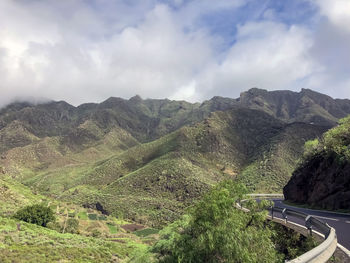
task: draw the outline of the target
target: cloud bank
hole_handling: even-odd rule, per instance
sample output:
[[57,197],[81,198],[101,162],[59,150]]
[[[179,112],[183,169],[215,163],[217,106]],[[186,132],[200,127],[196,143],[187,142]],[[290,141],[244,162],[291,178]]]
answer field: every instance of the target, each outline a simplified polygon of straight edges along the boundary
[[101,101],[111,96],[128,97],[138,94],[145,98],[165,98],[201,101],[215,95],[238,97],[239,93],[252,87],[257,87],[270,90],[283,89],[299,90],[303,88],[310,88],[337,97],[350,97],[350,2],[346,0],[287,0],[283,1],[239,0],[171,0],[165,1],[86,0],[48,1],[32,0],[1,0],[0,5],[0,106],[18,98],[33,97],[67,101],[76,105],[90,101]]

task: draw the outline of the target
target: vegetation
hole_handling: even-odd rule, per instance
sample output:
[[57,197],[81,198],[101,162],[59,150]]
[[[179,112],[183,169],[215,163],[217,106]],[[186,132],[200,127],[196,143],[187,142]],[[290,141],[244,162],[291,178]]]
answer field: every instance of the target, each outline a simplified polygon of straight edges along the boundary
[[258,212],[246,213],[235,208],[236,201],[244,195],[244,188],[230,181],[226,181],[216,187],[200,201],[195,206],[188,215],[181,220],[176,222],[161,232],[161,239],[154,247],[154,251],[159,253],[159,262],[216,262],[220,261],[225,262],[274,262],[279,258],[271,240],[272,232],[265,225],[266,216],[265,212]]
[[[13,257],[19,261],[55,261],[60,256],[67,261],[87,262],[92,261],[100,262],[119,261],[145,262],[155,260],[166,262],[204,260],[208,262],[244,260],[250,262],[279,261],[302,252],[289,247],[303,247],[305,242],[293,237],[297,242],[278,246],[278,237],[284,230],[276,229],[265,221],[265,215],[256,204],[252,204],[252,212],[247,214],[232,207],[235,200],[244,193],[242,187],[227,181],[232,180],[242,183],[251,191],[278,192],[285,185],[302,154],[304,142],[318,137],[338,119],[330,113],[337,112],[337,116],[345,116],[346,101],[336,101],[304,89],[300,94],[292,93],[270,92],[254,89],[241,95],[240,100],[216,97],[201,104],[166,100],[142,100],[138,95],[128,100],[111,98],[100,104],[84,104],[76,108],[64,102],[54,102],[38,105],[23,103],[14,103],[0,111],[0,262]],[[336,152],[347,159],[349,154],[343,136],[346,129],[320,140],[307,143],[308,155],[328,151]],[[45,209],[53,209],[56,221],[46,222],[47,218],[31,207],[38,204]],[[46,228],[18,222],[19,219],[47,226]],[[142,228],[125,230],[125,225],[137,226]],[[148,246],[153,244],[160,234],[160,240],[149,250]],[[209,194],[205,193],[219,183]],[[181,217],[189,206],[188,214]],[[159,233],[159,229],[171,223]],[[291,123],[298,120],[305,123]],[[21,206],[26,208],[16,212]]]
[[299,204],[306,204],[314,208],[333,210],[350,210],[350,197],[349,193],[350,189],[350,121],[350,116],[340,120],[338,126],[328,131],[318,140],[308,141],[305,145],[305,150],[304,157],[288,183],[284,188],[284,195],[287,201]]
[[160,239],[149,249],[140,249],[132,258],[133,262],[162,262],[166,263],[177,262],[272,262],[282,262],[302,254],[316,245],[312,238],[306,238],[292,231],[273,223],[267,223],[266,218],[267,214],[263,208],[270,204],[266,202],[257,203],[252,200],[245,204],[250,208],[249,214],[235,207],[237,200],[242,198],[246,188],[232,181],[224,181],[215,187],[191,208],[187,214],[165,228],[160,233]]
[[310,159],[317,155],[327,155],[336,154],[340,160],[346,160],[350,161],[350,114],[349,116],[340,120],[338,126],[324,133],[321,139],[316,139],[307,141],[304,146],[304,160]]
[[57,262],[61,261],[65,262],[111,262],[128,258],[127,254],[131,254],[137,244],[136,242],[131,240],[126,243],[122,243],[107,241],[101,238],[96,238],[70,234],[62,234],[50,229],[27,223],[21,223],[20,230],[17,228],[18,221],[14,219],[0,217],[0,262]]
[[341,119],[338,126],[332,129],[325,133],[323,140],[323,149],[328,153],[333,152],[337,154],[340,158],[350,161],[350,116],[347,117],[342,119]]
[[48,207],[44,206],[40,204],[35,204],[37,205],[28,206],[23,208],[19,210],[15,213],[14,218],[30,223],[45,227],[50,222],[55,220],[55,217],[53,211]]

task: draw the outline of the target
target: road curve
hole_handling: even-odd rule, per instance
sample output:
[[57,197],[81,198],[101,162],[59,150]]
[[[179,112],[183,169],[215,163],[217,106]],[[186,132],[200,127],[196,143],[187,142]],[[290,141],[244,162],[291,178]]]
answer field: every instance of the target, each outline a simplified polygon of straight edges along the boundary
[[[284,204],[281,199],[273,199],[275,206],[292,209],[296,211],[302,212],[306,214],[311,215],[327,223],[334,228],[335,228],[337,236],[338,242],[340,244],[349,250],[350,250],[350,214],[344,214],[332,212],[316,210],[309,209],[292,206]],[[292,217],[288,217],[288,221],[294,222],[303,225],[305,223],[298,219]]]

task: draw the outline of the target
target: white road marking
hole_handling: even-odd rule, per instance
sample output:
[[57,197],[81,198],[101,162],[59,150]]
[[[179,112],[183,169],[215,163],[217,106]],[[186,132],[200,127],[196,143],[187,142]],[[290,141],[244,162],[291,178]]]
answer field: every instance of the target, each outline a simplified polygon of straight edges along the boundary
[[337,219],[326,217],[313,215],[311,216],[323,219],[331,220],[335,221],[339,221],[339,219]]

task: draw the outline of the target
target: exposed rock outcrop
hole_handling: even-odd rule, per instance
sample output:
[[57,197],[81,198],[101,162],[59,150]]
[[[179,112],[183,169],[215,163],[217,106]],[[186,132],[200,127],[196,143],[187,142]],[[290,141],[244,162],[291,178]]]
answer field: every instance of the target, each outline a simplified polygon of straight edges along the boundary
[[303,166],[296,170],[288,183],[283,190],[286,200],[297,203],[306,204],[316,207],[334,210],[341,209],[350,209],[350,164],[348,161],[340,160],[336,154],[320,154],[315,156],[303,164]]

